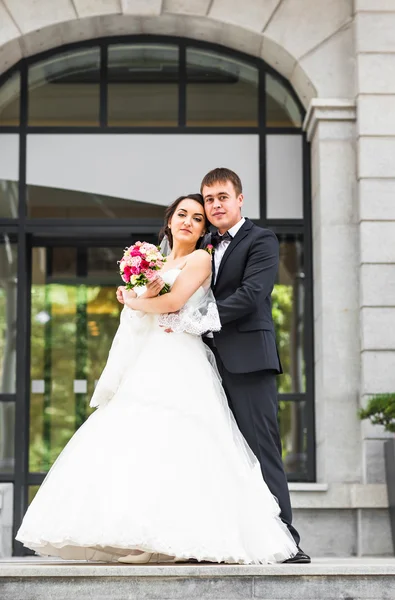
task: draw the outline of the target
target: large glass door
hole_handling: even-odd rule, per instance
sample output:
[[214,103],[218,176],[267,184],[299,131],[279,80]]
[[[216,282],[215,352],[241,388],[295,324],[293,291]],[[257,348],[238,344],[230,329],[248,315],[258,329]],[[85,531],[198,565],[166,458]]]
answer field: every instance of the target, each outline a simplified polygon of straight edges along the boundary
[[31,307],[31,339],[29,443],[29,503],[34,496],[42,480],[70,438],[90,414],[89,401],[106,361],[113,337],[118,326],[121,306],[116,300],[115,289],[121,283],[117,262],[121,257],[124,244],[104,246],[60,242],[32,247]]

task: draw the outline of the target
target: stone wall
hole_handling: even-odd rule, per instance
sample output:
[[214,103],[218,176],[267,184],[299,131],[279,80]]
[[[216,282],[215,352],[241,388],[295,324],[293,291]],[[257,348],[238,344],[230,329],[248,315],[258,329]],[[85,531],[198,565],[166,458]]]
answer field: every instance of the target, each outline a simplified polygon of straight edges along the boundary
[[12,533],[13,511],[13,484],[9,483],[0,483],[0,558],[3,557],[11,556],[12,552]]
[[[362,383],[361,393],[363,405],[371,394],[395,391],[395,160],[395,4],[389,0],[357,0],[356,5],[355,32],[356,60],[358,85],[357,94],[358,122],[358,161],[359,211],[360,235],[360,320]],[[364,422],[362,429],[364,450],[363,457],[363,474],[365,483],[380,483],[385,481],[383,451],[383,439],[388,436],[380,427]]]

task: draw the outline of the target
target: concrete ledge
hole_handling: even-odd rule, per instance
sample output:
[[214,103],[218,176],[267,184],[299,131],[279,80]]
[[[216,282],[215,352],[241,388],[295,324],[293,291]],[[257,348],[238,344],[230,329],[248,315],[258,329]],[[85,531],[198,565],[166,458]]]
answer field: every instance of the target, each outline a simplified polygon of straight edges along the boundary
[[307,483],[303,482],[299,483],[295,482],[289,482],[288,487],[290,492],[324,492],[328,491],[329,487],[328,483]]
[[203,600],[252,600],[256,599],[289,600],[331,600],[339,598],[358,600],[387,600],[393,597],[390,590],[395,588],[395,559],[379,560],[371,559],[367,561],[353,560],[321,560],[309,565],[244,566],[212,565],[176,565],[140,566],[61,563],[46,563],[42,561],[19,561],[0,562],[0,588],[2,600],[65,600],[76,597],[80,600],[86,600],[110,598],[114,600],[156,600],[165,598],[169,600],[189,600],[194,597]]
[[[325,484],[318,484],[324,486],[318,489],[313,487],[316,484],[310,484],[312,487],[308,489],[304,488],[307,484],[290,484],[291,500],[293,509],[355,509],[370,508],[375,509],[388,508],[388,500],[386,484],[342,484],[329,484],[325,490]],[[300,488],[291,487],[291,485],[300,485]]]
[[314,576],[326,575],[338,576],[386,575],[395,576],[395,557],[381,558],[313,558],[313,563],[306,565],[246,565],[170,564],[148,565],[122,565],[115,563],[88,563],[84,561],[65,561],[32,557],[32,558],[18,558],[0,559],[0,585],[3,578],[16,577],[20,578],[61,577],[143,577],[147,578],[166,577],[257,577],[265,576],[282,577],[309,575]]

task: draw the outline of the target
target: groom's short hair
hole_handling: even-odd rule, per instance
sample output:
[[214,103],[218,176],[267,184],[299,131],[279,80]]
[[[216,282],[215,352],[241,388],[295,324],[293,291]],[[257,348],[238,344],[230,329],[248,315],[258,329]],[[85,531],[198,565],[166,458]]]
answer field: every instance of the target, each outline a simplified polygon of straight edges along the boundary
[[238,175],[233,171],[227,168],[221,167],[223,168],[216,168],[207,173],[201,183],[200,190],[201,194],[204,186],[210,187],[217,183],[224,183],[228,181],[232,183],[235,190],[237,197],[242,193],[242,184],[240,179]]

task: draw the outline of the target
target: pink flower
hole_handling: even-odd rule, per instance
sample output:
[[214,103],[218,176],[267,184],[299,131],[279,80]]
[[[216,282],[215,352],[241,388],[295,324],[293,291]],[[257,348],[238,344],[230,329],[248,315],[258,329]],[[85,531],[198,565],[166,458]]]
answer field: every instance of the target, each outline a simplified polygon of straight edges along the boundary
[[144,274],[148,280],[149,281],[151,282],[155,280],[157,276],[156,272],[149,269],[146,269],[144,272]]
[[129,281],[132,273],[132,271],[131,267],[127,266],[126,265],[123,269],[122,279],[127,282]]
[[132,267],[136,267],[140,266],[141,262],[142,262],[142,258],[139,256],[133,256],[133,257],[130,262],[130,263]]

